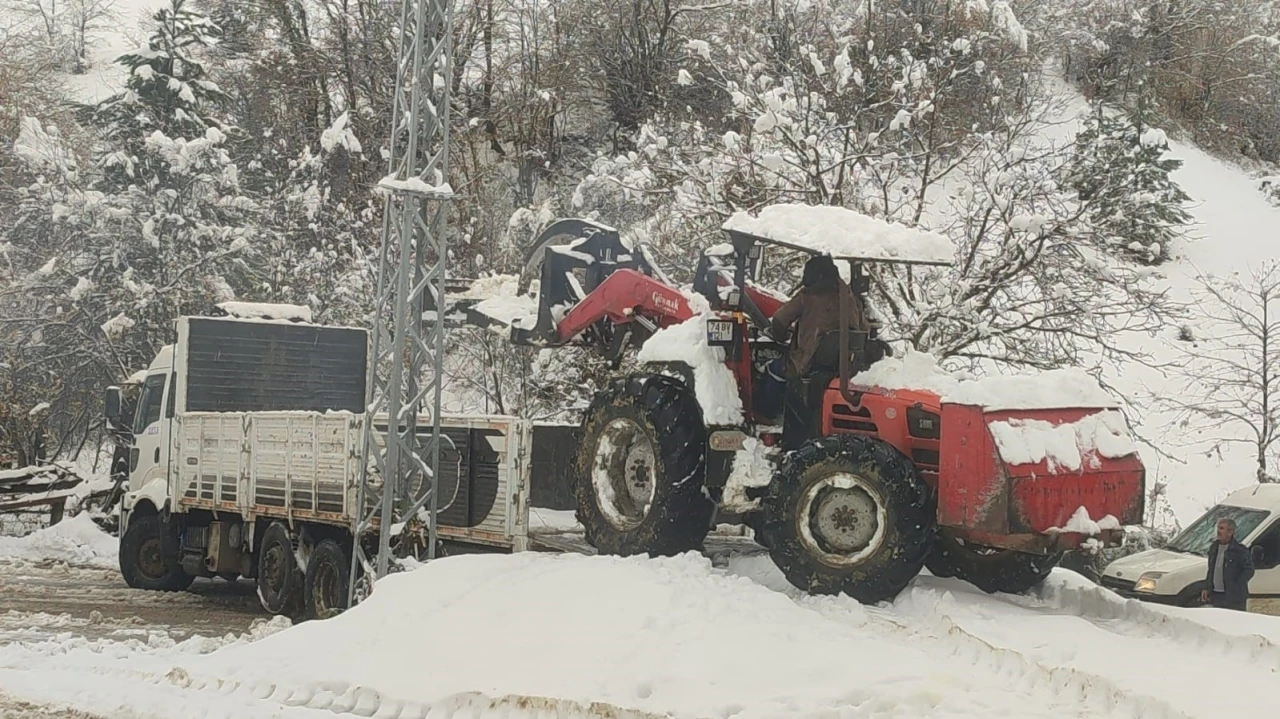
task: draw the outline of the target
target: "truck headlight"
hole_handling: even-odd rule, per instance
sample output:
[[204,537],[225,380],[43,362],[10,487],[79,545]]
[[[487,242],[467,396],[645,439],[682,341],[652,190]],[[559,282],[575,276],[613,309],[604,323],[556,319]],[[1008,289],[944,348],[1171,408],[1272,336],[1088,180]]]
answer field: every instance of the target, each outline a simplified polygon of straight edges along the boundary
[[1154,593],[1158,579],[1164,576],[1165,572],[1148,572],[1141,575],[1135,584],[1134,591],[1148,593]]

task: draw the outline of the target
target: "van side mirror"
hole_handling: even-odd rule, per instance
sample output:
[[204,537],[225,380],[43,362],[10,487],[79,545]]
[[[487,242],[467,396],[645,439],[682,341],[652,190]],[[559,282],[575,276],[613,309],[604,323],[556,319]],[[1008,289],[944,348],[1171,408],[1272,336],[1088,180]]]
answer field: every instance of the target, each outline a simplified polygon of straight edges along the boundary
[[1268,569],[1272,567],[1273,563],[1272,558],[1269,557],[1265,547],[1260,545],[1255,545],[1250,549],[1252,563],[1255,568],[1264,569]]
[[121,391],[119,387],[115,386],[111,386],[105,390],[104,407],[104,415],[108,422],[114,425],[118,423],[121,415]]

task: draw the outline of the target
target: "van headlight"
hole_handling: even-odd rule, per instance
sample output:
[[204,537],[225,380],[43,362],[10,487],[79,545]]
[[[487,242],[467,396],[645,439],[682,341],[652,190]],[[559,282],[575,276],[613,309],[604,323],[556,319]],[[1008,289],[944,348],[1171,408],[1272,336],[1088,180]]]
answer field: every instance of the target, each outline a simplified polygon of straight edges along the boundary
[[1154,593],[1158,579],[1164,576],[1165,572],[1148,572],[1141,575],[1135,584],[1134,591],[1139,592]]

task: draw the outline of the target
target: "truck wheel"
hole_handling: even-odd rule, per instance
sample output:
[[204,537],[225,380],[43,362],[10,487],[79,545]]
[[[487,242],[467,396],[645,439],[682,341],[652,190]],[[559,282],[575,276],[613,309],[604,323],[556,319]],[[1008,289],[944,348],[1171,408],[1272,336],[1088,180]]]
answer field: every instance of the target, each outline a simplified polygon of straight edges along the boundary
[[294,548],[287,529],[280,522],[273,522],[264,533],[262,541],[258,549],[258,568],[256,580],[258,597],[264,609],[274,615],[298,616],[303,604],[303,573],[297,564]]
[[576,456],[578,517],[585,530],[586,540],[601,553],[617,555],[672,555],[700,548],[708,532],[715,505],[704,493],[706,433],[700,408],[692,392],[682,383],[668,377],[653,375],[620,379],[596,395],[584,418],[582,440]]
[[1062,553],[1038,555],[1013,550],[992,548],[964,542],[941,531],[927,560],[927,568],[935,577],[954,577],[970,583],[988,593],[1023,593],[1036,586],[1046,578],[1062,557]]
[[119,560],[122,576],[130,588],[158,591],[182,591],[191,585],[195,577],[186,573],[181,566],[180,530],[176,525],[166,522],[158,515],[132,518],[120,542]]
[[325,539],[318,543],[311,553],[306,571],[305,582],[305,600],[306,616],[317,619],[324,619],[339,613],[347,608],[351,557],[338,543],[331,539]]
[[845,593],[866,604],[895,598],[919,572],[931,548],[935,532],[936,497],[933,489],[921,478],[913,463],[893,446],[871,437],[848,435],[813,439],[788,456],[762,505],[772,559],[795,587],[817,594]]

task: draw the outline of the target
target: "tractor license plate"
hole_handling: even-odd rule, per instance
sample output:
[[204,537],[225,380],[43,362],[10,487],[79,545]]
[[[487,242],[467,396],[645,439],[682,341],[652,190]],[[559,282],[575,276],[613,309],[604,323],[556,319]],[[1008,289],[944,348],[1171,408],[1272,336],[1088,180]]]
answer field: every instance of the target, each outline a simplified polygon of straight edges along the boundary
[[709,320],[707,323],[707,335],[709,344],[714,345],[733,345],[736,323],[732,321],[718,320]]

